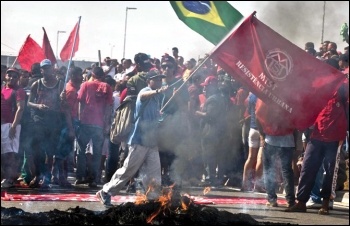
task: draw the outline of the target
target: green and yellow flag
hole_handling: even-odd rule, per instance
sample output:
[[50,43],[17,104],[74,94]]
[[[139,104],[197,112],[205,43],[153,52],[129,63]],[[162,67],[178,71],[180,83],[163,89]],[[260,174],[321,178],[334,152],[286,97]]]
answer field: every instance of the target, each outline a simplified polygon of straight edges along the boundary
[[244,16],[226,1],[170,1],[171,5],[175,11],[179,19],[183,21],[187,26],[201,35],[206,39],[215,45],[219,43],[227,34]]

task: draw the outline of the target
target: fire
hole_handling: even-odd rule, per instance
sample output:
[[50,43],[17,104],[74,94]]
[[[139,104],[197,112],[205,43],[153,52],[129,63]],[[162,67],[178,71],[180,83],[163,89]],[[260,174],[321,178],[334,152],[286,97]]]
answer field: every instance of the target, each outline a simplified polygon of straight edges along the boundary
[[138,205],[145,203],[147,201],[147,197],[146,194],[143,194],[139,191],[137,191],[136,194],[135,204]]
[[[153,213],[146,219],[147,223],[151,223],[154,219],[156,217],[161,213],[166,214],[167,210],[169,210],[173,212],[171,209],[173,192],[173,187],[176,185],[174,184],[168,187],[162,188],[161,194],[155,201],[160,203],[160,208],[158,209]],[[189,207],[193,200],[192,200],[188,194],[184,194],[181,198],[181,207],[177,208],[176,211],[184,211],[188,210]],[[140,204],[144,203],[148,200],[147,195],[150,191],[154,191],[155,188],[152,188],[152,186],[150,186],[145,194],[140,193],[140,192],[136,193],[136,197],[135,204]]]
[[211,191],[211,188],[209,187],[205,187],[203,191],[203,195],[205,195]]
[[[156,201],[160,202],[161,204],[160,208],[155,212],[153,213],[146,219],[147,223],[151,223],[156,216],[158,216],[159,213],[163,212],[170,207],[171,203],[172,193],[173,195],[172,189],[175,184],[173,184],[167,188],[163,188],[162,193],[162,194]],[[149,192],[152,189],[148,189]],[[146,194],[147,196],[147,193]]]

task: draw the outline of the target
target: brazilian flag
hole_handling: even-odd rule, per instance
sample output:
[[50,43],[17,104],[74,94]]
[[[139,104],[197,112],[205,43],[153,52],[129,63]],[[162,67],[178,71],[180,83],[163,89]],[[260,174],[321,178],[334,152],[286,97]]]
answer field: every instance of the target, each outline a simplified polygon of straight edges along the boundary
[[201,35],[206,39],[215,45],[219,43],[228,33],[244,16],[226,1],[170,1],[171,5],[175,11],[179,19],[183,21],[187,26]]

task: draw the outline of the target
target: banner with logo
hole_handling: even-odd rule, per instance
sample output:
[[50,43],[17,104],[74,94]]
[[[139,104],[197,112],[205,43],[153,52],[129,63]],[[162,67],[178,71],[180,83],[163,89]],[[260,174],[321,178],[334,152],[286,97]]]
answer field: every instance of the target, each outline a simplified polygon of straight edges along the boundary
[[302,130],[312,125],[318,114],[323,108],[338,88],[345,78],[341,72],[312,56],[283,37],[266,25],[257,19],[254,12],[230,35],[217,47],[211,52],[211,58],[229,74],[239,81],[258,97],[261,101],[257,103],[257,117],[261,123],[265,132],[271,135],[284,135],[291,132],[294,128]]

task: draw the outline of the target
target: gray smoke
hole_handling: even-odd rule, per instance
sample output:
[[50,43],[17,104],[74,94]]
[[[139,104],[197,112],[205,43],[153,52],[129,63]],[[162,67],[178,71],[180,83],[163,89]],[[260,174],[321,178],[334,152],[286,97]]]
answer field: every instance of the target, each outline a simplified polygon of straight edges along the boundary
[[[323,11],[324,1],[289,1],[287,2],[273,1],[267,2],[257,2],[256,4],[257,18],[284,37],[303,49],[305,43],[309,41],[314,42],[317,52],[322,38],[322,28],[324,9]],[[338,46],[338,50],[342,51],[348,44],[342,41],[340,34],[340,28],[343,23],[349,23],[349,1],[333,1],[335,2],[326,1],[324,29],[323,34],[323,41],[327,40],[336,42]]]

